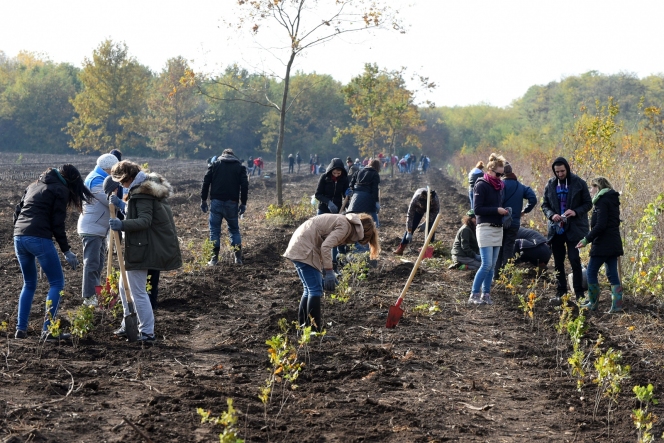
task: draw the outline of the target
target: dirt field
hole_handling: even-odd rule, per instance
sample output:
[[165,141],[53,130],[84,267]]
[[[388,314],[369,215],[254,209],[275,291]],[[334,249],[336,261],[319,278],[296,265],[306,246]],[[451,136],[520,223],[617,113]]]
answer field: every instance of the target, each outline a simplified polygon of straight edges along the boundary
[[[406,315],[395,329],[385,329],[386,316],[413,267],[391,254],[404,230],[407,205],[415,189],[428,183],[439,192],[443,216],[437,238],[450,245],[466,207],[465,189],[458,190],[438,171],[426,175],[382,180],[381,235],[383,251],[377,265],[346,304],[324,300],[324,320],[329,338],[313,340],[297,385],[283,406],[276,394],[266,413],[257,392],[270,373],[266,340],[280,332],[278,320],[294,320],[302,288],[291,262],[281,257],[296,226],[276,226],[263,220],[267,205],[275,200],[275,179],[251,178],[247,215],[241,222],[245,262],[241,268],[230,264],[230,254],[224,255],[220,266],[161,274],[160,307],[155,313],[158,341],[149,345],[130,344],[111,335],[120,321],[98,311],[95,330],[75,347],[70,343],[40,345],[36,336],[41,328],[47,282],[41,279],[33,306],[28,340],[0,339],[0,393],[0,438],[5,442],[193,442],[216,442],[223,427],[202,423],[195,409],[204,408],[217,415],[226,409],[226,398],[232,398],[239,413],[239,436],[248,442],[439,442],[446,441],[518,442],[534,441],[587,442],[637,441],[630,410],[638,406],[631,391],[632,385],[652,383],[659,398],[664,390],[664,329],[661,323],[661,301],[626,298],[626,314],[611,316],[602,313],[607,307],[607,290],[602,292],[601,312],[587,316],[589,328],[581,343],[588,352],[600,332],[605,339],[602,349],[619,349],[631,370],[607,427],[607,399],[603,399],[593,422],[596,387],[591,381],[593,355],[587,363],[587,386],[579,393],[566,360],[571,354],[570,339],[554,330],[560,314],[544,301],[555,292],[553,286],[536,305],[532,322],[518,309],[518,300],[499,285],[493,292],[495,305],[469,308],[465,305],[474,273],[430,265],[418,274],[405,300]],[[44,168],[70,160],[86,174],[94,163],[94,157],[52,158],[2,154],[0,182],[0,271],[4,278],[0,303],[0,322],[8,320],[12,336],[22,278],[13,250],[11,214],[25,187]],[[195,259],[189,249],[207,237],[207,217],[199,211],[199,188],[206,164],[149,160],[151,169],[168,177],[177,192],[171,200],[185,261]],[[317,178],[303,174],[285,178],[285,200],[294,201],[313,194]],[[63,313],[80,305],[81,271],[67,269]],[[76,234],[76,214],[69,215],[67,229],[74,251],[81,258],[83,248]],[[430,316],[411,312],[416,305],[437,302],[441,310]],[[415,247],[403,257],[415,261]],[[659,438],[664,428],[658,422],[654,434]]]

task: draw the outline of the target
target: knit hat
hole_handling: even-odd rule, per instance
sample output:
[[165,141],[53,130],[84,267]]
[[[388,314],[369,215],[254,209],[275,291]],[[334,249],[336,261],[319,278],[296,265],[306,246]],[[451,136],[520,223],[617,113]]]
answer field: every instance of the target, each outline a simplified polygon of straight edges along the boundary
[[118,161],[122,161],[122,154],[119,150],[115,149],[114,149],[110,151],[110,154],[114,155],[117,159]]
[[346,162],[350,162],[352,163],[353,161],[351,157],[349,155],[346,160]]
[[116,156],[112,154],[103,154],[98,158],[96,163],[98,167],[99,167],[104,170],[110,170],[114,165],[118,163],[118,160]]
[[511,164],[509,162],[505,162],[504,167],[504,174],[509,174],[513,173]]
[[472,218],[475,218],[476,217],[473,209],[469,210],[466,214],[468,216]]

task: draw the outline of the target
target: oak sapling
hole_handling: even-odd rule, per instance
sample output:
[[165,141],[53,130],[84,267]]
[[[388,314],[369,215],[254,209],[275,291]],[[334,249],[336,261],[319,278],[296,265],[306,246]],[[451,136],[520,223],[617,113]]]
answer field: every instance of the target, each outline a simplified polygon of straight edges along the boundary
[[653,397],[653,385],[649,383],[647,387],[637,385],[633,387],[633,391],[639,403],[639,408],[633,410],[632,417],[634,423],[637,429],[638,437],[637,443],[650,443],[654,441],[654,437],[651,433],[653,425],[657,420],[657,416],[648,410],[650,405],[656,405],[660,402]]
[[73,344],[77,346],[79,340],[93,330],[94,326],[94,307],[91,306],[81,305],[73,312],[68,313],[68,318],[71,325],[71,332],[73,339]]
[[201,417],[201,423],[209,422],[215,425],[219,424],[224,427],[223,432],[219,436],[220,443],[244,443],[244,440],[239,438],[237,434],[238,432],[237,428],[236,428],[238,420],[238,415],[233,405],[233,400],[228,397],[227,402],[228,407],[227,411],[221,413],[219,417],[211,417],[211,411],[207,411],[202,408],[197,408],[197,412]]
[[603,355],[599,350],[595,350],[598,356],[595,360],[594,365],[596,372],[596,377],[593,381],[598,387],[595,399],[595,405],[593,413],[593,419],[595,419],[598,408],[602,398],[608,398],[607,423],[609,427],[610,419],[610,415],[613,403],[618,404],[618,396],[621,391],[621,385],[624,379],[629,378],[630,366],[621,364],[622,356],[621,351],[615,351],[610,347]]

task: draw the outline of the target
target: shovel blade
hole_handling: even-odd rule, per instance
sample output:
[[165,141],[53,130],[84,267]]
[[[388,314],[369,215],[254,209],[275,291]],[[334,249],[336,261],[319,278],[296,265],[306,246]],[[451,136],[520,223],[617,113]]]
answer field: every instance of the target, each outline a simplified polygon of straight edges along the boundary
[[386,328],[395,328],[402,317],[404,311],[398,306],[395,305],[390,307],[388,314],[386,325]]
[[138,321],[136,313],[134,309],[133,303],[129,303],[129,308],[130,314],[124,318],[125,325],[125,329],[127,334],[127,338],[129,342],[134,342],[138,341],[139,334],[138,325]]

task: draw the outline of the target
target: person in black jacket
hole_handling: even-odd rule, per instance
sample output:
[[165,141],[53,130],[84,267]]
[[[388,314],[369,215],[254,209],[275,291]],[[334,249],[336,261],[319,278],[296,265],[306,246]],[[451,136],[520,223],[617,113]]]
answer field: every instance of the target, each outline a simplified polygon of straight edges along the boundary
[[567,291],[567,285],[564,262],[566,253],[569,259],[573,275],[573,288],[577,301],[583,299],[584,295],[582,284],[582,269],[579,251],[575,246],[589,231],[588,219],[587,215],[592,207],[592,202],[586,182],[576,175],[570,172],[570,167],[566,159],[562,157],[558,157],[553,161],[552,168],[555,177],[549,180],[545,188],[541,208],[548,221],[548,231],[547,240],[551,247],[553,254],[557,285],[556,296],[549,301],[554,305],[561,305],[561,298]]
[[35,260],[39,262],[49,282],[49,290],[47,296],[47,315],[43,325],[42,336],[47,340],[50,320],[56,318],[60,299],[60,294],[64,287],[65,281],[59,257],[52,240],[54,237],[71,268],[75,270],[79,262],[76,256],[71,250],[66,236],[65,222],[68,208],[73,208],[81,212],[83,202],[92,203],[94,196],[85,186],[80,173],[73,165],[66,164],[58,169],[52,168],[44,172],[37,181],[29,185],[14,212],[14,243],[16,255],[22,272],[24,282],[19,299],[17,324],[15,338],[20,339],[27,338],[27,329],[31,308],[37,285],[37,272]]
[[235,155],[232,149],[225,149],[222,154],[209,168],[204,178],[201,193],[201,209],[205,214],[208,209],[207,198],[209,192],[211,201],[209,221],[210,239],[214,244],[213,249],[213,256],[208,265],[213,266],[217,264],[220,247],[221,226],[223,219],[226,219],[236,264],[242,264],[242,248],[238,217],[245,213],[248,193],[248,183],[247,170]]
[[338,158],[333,158],[326,170],[324,174],[320,176],[316,190],[315,197],[319,202],[317,214],[332,213],[334,214],[339,213],[346,192],[349,187],[348,175],[344,167],[342,160]]
[[591,218],[591,231],[577,244],[576,248],[582,248],[591,242],[590,258],[587,269],[588,293],[588,301],[580,306],[595,311],[598,305],[600,289],[598,280],[599,269],[604,263],[607,277],[611,285],[611,292],[612,304],[608,313],[614,313],[623,311],[622,288],[618,271],[618,258],[624,254],[620,230],[620,195],[612,187],[609,181],[603,177],[596,177],[592,182],[592,187],[591,191],[593,207]]
[[369,165],[358,172],[351,177],[350,187],[352,195],[347,213],[367,213],[371,215],[378,227],[379,225],[377,214],[380,210],[379,193],[380,177],[379,173],[381,165],[379,159],[373,159]]
[[545,237],[537,231],[523,227],[519,227],[514,246],[514,250],[518,257],[514,263],[521,263],[528,262],[542,269],[545,269],[551,257],[552,253]]

